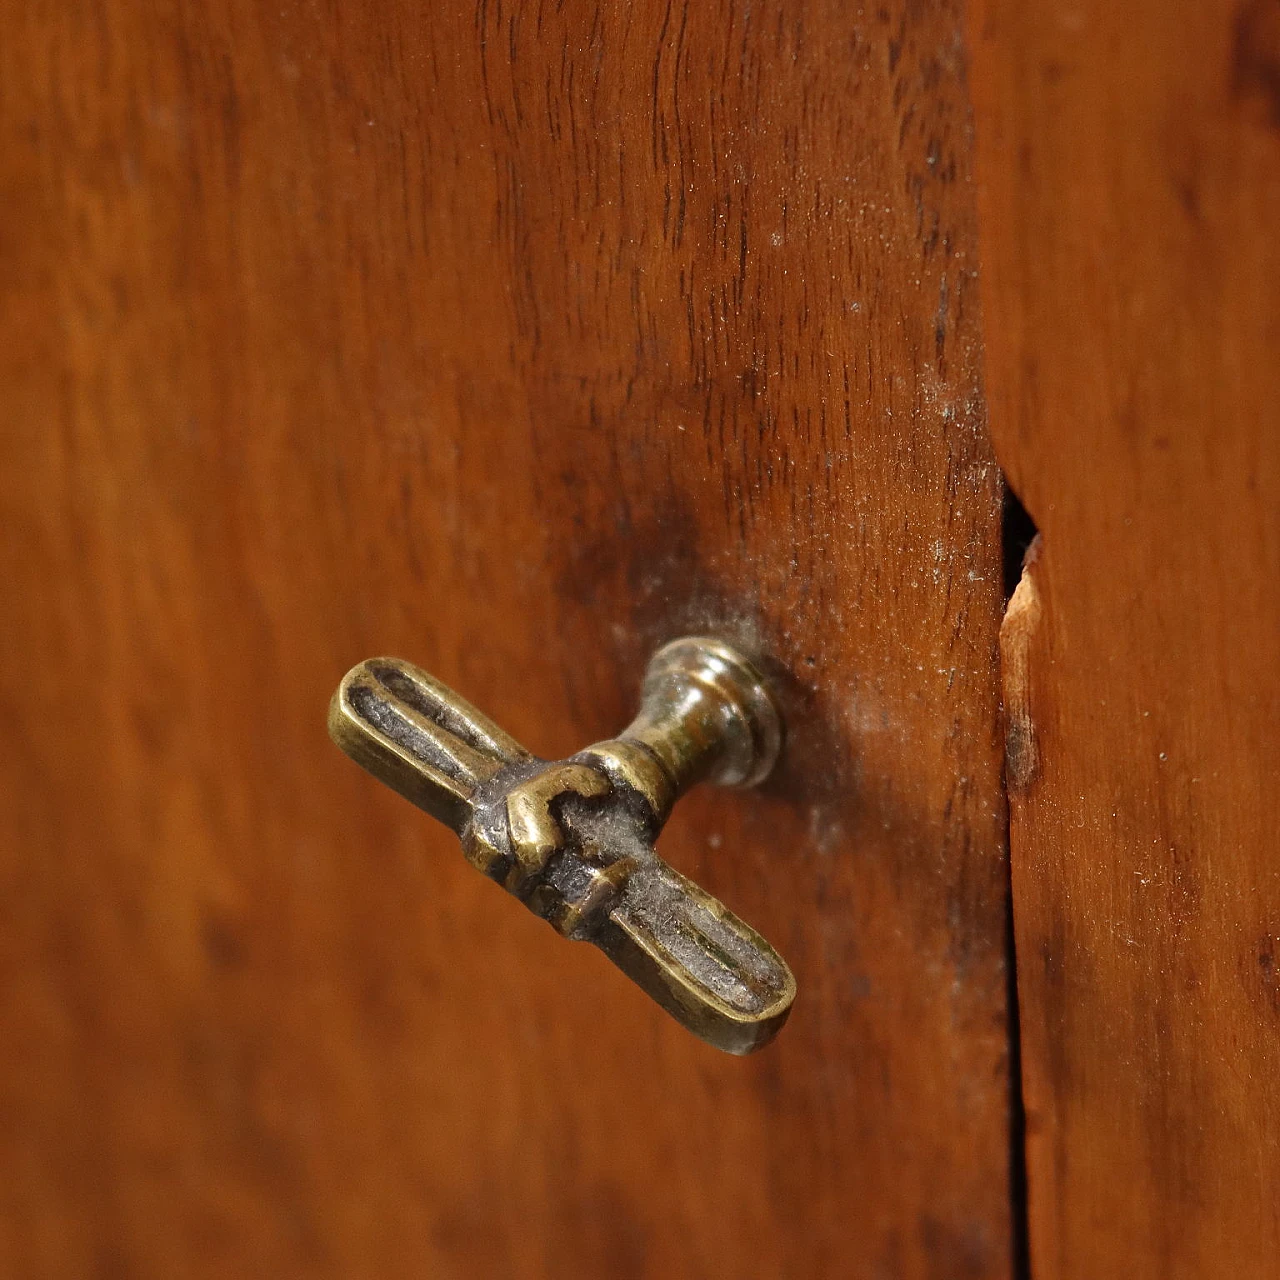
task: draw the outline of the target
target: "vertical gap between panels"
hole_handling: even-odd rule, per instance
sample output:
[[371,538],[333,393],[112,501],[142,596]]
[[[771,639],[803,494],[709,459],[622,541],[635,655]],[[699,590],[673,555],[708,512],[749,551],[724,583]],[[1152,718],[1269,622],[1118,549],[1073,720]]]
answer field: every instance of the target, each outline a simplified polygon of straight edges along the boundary
[[[1026,1117],[1022,1083],[1022,1059],[1012,876],[1012,833],[1006,830],[1010,874],[1006,896],[1006,968],[1009,1041],[1010,1189],[1011,1193],[1012,1273],[1014,1280],[1031,1280],[1026,1149]],[[1021,577],[1024,559],[1038,532],[1034,521],[1005,478],[1002,513],[1002,538],[1004,597],[1006,608]],[[1006,785],[1006,816],[1008,806]]]

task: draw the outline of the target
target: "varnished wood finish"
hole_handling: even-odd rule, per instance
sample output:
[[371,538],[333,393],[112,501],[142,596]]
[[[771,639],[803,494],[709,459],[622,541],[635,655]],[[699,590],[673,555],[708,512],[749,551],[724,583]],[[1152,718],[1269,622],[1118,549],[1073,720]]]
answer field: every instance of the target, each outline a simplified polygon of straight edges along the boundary
[[[977,359],[974,230],[958,13],[948,5],[533,4],[156,5],[128,1],[15,9],[0,42],[4,243],[2,752],[1,1272],[16,1276],[1003,1276],[1008,1270],[1003,824],[994,650],[999,603],[998,481],[985,438]],[[662,843],[666,855],[778,942],[801,984],[794,1017],[776,1046],[748,1063],[721,1057],[673,1024],[588,947],[570,947],[469,869],[446,833],[362,774],[326,740],[324,709],[342,671],[373,652],[398,652],[432,669],[539,753],[560,755],[623,724],[656,644],[683,631],[717,632],[770,658],[793,730],[784,768],[762,795],[691,797]]]
[[997,451],[1044,537],[1005,630],[1014,899],[1028,1139],[1031,1252],[1036,1280],[1274,1278],[1280,1265],[1280,963],[1280,791],[1275,760],[1280,721],[1280,130],[1280,9],[1274,3],[1169,5],[981,0],[973,28],[988,385]]

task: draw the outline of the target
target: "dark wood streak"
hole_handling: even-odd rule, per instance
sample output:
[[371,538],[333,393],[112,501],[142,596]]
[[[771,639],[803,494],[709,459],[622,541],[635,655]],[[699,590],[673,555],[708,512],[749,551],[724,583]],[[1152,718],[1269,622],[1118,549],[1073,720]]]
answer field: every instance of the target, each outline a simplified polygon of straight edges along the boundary
[[1236,12],[1232,56],[1233,89],[1244,100],[1257,100],[1263,117],[1273,128],[1280,129],[1280,5],[1274,0],[1245,0]]
[[[1006,1276],[1008,1272],[1003,813],[994,653],[1000,596],[999,483],[985,435],[979,372],[969,120],[955,5],[537,3],[160,6],[24,10],[0,41],[6,312],[0,519],[9,623],[0,630],[4,1010],[0,1016],[1,1271],[13,1275]],[[790,761],[764,795],[691,797],[663,852],[780,942],[802,984],[794,1021],[759,1063],[724,1062],[671,1026],[588,948],[568,948],[475,875],[425,819],[360,775],[325,739],[324,708],[342,671],[373,652],[400,652],[437,673],[543,756],[559,757],[623,723],[655,643],[685,630],[715,630],[768,656],[789,704]]]

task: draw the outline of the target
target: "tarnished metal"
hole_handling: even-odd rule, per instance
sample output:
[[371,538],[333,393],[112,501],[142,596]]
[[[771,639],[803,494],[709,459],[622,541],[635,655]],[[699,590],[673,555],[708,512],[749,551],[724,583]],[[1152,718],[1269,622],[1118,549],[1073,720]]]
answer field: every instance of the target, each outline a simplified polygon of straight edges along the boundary
[[795,996],[795,981],[786,963],[764,939],[708,893],[659,859],[653,845],[678,796],[699,781],[745,787],[763,780],[775,762],[781,743],[781,721],[758,670],[737,651],[717,640],[689,636],[659,649],[648,665],[639,715],[619,737],[590,746],[567,760],[549,763],[532,755],[485,716],[427,673],[399,659],[370,659],[344,676],[331,704],[328,727],[335,742],[360,765],[458,833],[466,858],[570,939],[592,942],[688,1029],[722,1050],[741,1055],[766,1045],[783,1025]]

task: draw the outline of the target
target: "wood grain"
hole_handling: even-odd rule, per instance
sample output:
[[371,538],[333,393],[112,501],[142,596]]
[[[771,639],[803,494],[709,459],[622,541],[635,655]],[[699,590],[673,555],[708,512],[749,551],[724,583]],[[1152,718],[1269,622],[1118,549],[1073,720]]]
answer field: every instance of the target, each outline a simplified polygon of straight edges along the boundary
[[[13,1276],[1006,1276],[1009,1264],[1004,822],[994,653],[1000,601],[999,491],[980,394],[968,113],[956,7],[899,2],[864,11],[826,0],[775,8],[667,3],[193,5],[10,5],[0,50],[5,317],[0,487],[6,615],[0,634],[0,966],[0,1271]],[[763,795],[691,797],[664,852],[780,945],[802,992],[779,1044],[748,1063],[722,1057],[687,1037],[588,948],[567,945],[466,867],[450,837],[350,765],[325,738],[325,704],[346,667],[381,651],[422,663],[543,754],[568,753],[624,724],[651,648],[686,630],[713,630],[768,656],[792,725],[786,768]]]
[[1280,1252],[1280,1093],[1274,1085],[1280,1016],[1277,740],[1280,721],[1280,314],[1275,301],[1280,280],[1280,8],[1273,3],[1168,5],[981,1],[973,16],[974,91],[979,154],[985,336],[993,435],[1003,464],[1042,532],[1041,548],[1017,595],[1004,633],[1016,946],[1023,1046],[1032,1264],[1037,1279],[1274,1277]]

